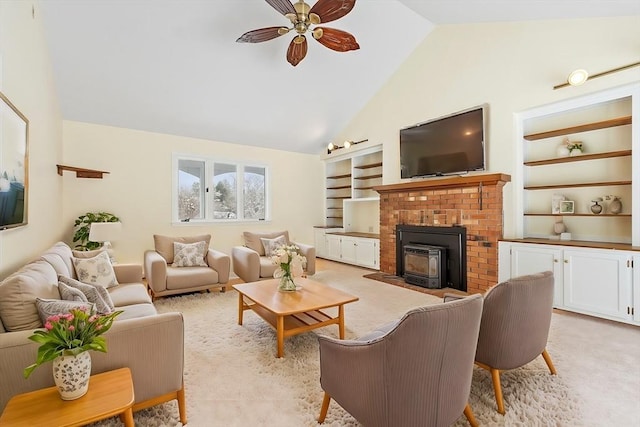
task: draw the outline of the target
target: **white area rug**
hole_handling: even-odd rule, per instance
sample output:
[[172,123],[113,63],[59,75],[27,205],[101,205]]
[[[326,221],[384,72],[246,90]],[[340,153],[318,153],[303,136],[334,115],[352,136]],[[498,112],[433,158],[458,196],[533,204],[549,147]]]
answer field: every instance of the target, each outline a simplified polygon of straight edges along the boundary
[[[323,394],[319,382],[318,346],[315,332],[337,337],[337,325],[285,339],[285,358],[276,359],[276,333],[253,312],[245,312],[243,327],[237,324],[237,292],[226,293],[197,294],[161,299],[155,303],[160,312],[181,311],[185,319],[185,384],[189,427],[212,426],[272,426],[285,427],[316,426]],[[503,426],[569,426],[582,425],[579,404],[561,376],[551,376],[540,357],[527,367],[501,375],[507,415],[501,416],[495,410],[495,403],[489,372],[476,368],[469,402],[480,425]],[[336,269],[320,271],[312,278],[359,296],[359,302],[346,305],[347,338],[354,338],[367,332],[375,326],[397,318],[411,308],[439,302],[439,298],[360,277],[364,273],[348,266],[349,270]],[[180,426],[176,402],[172,402],[133,414],[138,426]],[[325,425],[331,427],[360,425],[332,400]],[[120,425],[116,418],[94,424],[101,427]],[[455,426],[469,425],[462,415]]]

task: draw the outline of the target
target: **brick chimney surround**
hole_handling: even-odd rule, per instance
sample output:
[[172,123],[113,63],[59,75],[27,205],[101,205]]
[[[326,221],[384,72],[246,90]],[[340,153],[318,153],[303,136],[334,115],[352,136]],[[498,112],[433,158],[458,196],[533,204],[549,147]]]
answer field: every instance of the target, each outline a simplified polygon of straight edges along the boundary
[[497,173],[428,179],[373,187],[380,195],[380,272],[392,275],[396,275],[396,224],[445,227],[460,226],[467,228],[466,250],[467,254],[467,293],[481,293],[497,283],[498,273],[498,242],[503,236],[503,186],[512,179],[509,175]]

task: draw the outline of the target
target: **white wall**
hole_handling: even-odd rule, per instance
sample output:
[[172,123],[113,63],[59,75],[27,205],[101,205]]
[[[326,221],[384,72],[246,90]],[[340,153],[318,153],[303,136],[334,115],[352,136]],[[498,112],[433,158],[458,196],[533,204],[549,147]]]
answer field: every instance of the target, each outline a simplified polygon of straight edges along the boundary
[[61,156],[61,118],[52,77],[52,70],[44,34],[38,2],[20,1],[0,1],[0,57],[2,68],[0,75],[0,89],[29,121],[29,136],[28,218],[28,225],[13,229],[0,231],[0,278],[4,277],[61,238],[63,234],[61,227],[61,179],[56,173],[56,164]]
[[[64,174],[63,209],[63,222],[66,241],[72,245],[73,225],[75,218],[87,212],[106,211],[121,217],[125,239],[113,242],[116,257],[119,262],[142,262],[144,250],[153,248],[153,234],[180,235],[213,234],[211,247],[230,254],[233,246],[242,244],[242,231],[272,231],[288,229],[291,238],[303,243],[313,243],[313,225],[323,224],[323,165],[318,156],[253,147],[70,121],[63,121],[64,147],[64,165],[110,171],[103,179],[82,179],[69,172]],[[268,165],[271,174],[272,220],[268,222],[247,222],[235,224],[215,223],[200,225],[194,223],[172,225],[171,211],[172,157],[173,152],[208,156],[229,160],[248,161]]]
[[[400,182],[398,130],[404,127],[485,103],[489,103],[489,123],[487,152],[489,172],[514,173],[515,161],[513,146],[520,142],[514,140],[514,113],[545,104],[640,80],[640,67],[592,80],[582,86],[553,90],[553,86],[562,83],[570,72],[578,68],[585,68],[593,74],[635,62],[639,60],[640,17],[635,17],[441,26],[434,30],[398,70],[395,74],[335,140],[354,139],[366,135],[370,142],[384,144],[384,184]],[[515,219],[511,207],[513,202],[512,185],[505,185],[505,237],[512,237],[515,232]]]

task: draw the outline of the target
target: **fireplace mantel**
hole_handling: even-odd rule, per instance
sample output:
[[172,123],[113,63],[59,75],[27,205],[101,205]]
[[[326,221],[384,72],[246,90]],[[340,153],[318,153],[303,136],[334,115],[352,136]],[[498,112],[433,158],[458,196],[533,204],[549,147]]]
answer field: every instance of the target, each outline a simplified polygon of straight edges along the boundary
[[392,275],[396,275],[396,225],[449,227],[460,226],[466,228],[466,253],[467,293],[483,292],[497,283],[498,260],[497,253],[498,240],[503,237],[503,199],[502,190],[505,184],[511,181],[511,176],[501,173],[488,173],[427,179],[373,187],[380,195],[380,271]]
[[497,185],[499,182],[503,184],[511,181],[510,175],[499,173],[485,174],[436,178],[378,186],[373,187],[379,193],[384,193],[413,190],[432,189],[439,189],[457,187],[464,187],[478,185]]

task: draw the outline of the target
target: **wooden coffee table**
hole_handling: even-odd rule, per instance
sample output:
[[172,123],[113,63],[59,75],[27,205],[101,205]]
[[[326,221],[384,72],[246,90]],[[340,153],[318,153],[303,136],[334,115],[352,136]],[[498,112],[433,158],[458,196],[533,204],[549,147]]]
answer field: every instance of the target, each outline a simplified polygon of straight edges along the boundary
[[[306,278],[296,278],[295,283],[302,288],[294,292],[282,292],[277,290],[279,279],[272,279],[232,286],[239,292],[238,321],[239,326],[243,324],[243,312],[250,309],[254,311],[275,329],[277,333],[277,358],[284,357],[284,338],[329,325],[338,324],[340,339],[344,339],[345,328],[344,323],[344,304],[357,301],[358,297]],[[338,307],[338,317],[333,317],[320,310],[331,307]]]
[[130,368],[122,368],[91,376],[87,393],[78,399],[67,401],[61,399],[56,386],[13,396],[9,401],[0,417],[0,425],[4,427],[25,426],[39,426],[62,427],[81,426],[96,421],[119,415],[122,422],[128,427],[134,427],[132,407],[134,402],[134,392]]

